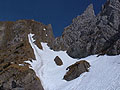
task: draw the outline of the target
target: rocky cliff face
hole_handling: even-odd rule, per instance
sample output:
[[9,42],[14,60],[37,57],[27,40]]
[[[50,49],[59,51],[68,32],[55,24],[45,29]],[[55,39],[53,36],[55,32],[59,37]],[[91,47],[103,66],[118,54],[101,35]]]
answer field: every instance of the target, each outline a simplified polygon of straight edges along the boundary
[[40,42],[47,42],[49,45],[50,41],[53,41],[54,37],[52,32],[52,28],[51,25],[45,25],[41,23],[31,20],[19,20],[15,22],[0,22],[0,90],[18,90],[19,87],[20,89],[21,90],[43,90],[40,81],[35,74],[34,71],[28,68],[29,65],[24,62],[25,61],[35,59],[34,53],[29,43],[28,36],[29,33],[35,34],[34,36],[35,42],[38,47],[42,49]]
[[102,11],[96,16],[95,16],[92,4],[88,6],[88,7],[84,12],[82,15],[78,16],[77,17],[73,19],[72,24],[65,28],[63,33],[61,37],[59,37],[54,40],[54,44],[51,45],[51,48],[55,50],[66,50],[68,54],[69,55],[74,58],[81,58],[85,57],[89,55],[98,54],[102,54],[115,55],[120,54],[120,46],[119,48],[120,42],[120,1],[118,0],[107,0],[107,1],[103,7],[102,6]]

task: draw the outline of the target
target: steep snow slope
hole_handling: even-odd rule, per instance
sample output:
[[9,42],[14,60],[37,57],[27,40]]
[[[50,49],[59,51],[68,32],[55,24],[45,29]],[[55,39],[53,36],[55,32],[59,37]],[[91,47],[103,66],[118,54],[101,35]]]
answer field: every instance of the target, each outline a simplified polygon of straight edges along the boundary
[[[31,64],[31,68],[35,71],[37,75],[41,80],[43,86],[45,90],[120,90],[120,56],[102,56],[96,57],[96,55],[91,56],[78,60],[76,59],[74,59],[68,56],[65,51],[54,51],[49,48],[46,43],[41,43],[43,48],[43,50],[41,50],[32,42],[34,42],[33,37],[32,39],[33,34],[29,34],[28,37],[29,37],[29,41],[34,51],[36,58],[36,60],[31,61],[33,62],[26,61]],[[80,60],[86,60],[91,64],[90,72],[85,73],[81,75],[78,78],[68,82],[64,80],[63,81],[63,77],[67,71],[66,72],[66,68],[77,61],[81,61]],[[54,61],[54,59],[57,55],[58,56],[62,59],[63,63],[63,65],[61,66],[57,66]]]

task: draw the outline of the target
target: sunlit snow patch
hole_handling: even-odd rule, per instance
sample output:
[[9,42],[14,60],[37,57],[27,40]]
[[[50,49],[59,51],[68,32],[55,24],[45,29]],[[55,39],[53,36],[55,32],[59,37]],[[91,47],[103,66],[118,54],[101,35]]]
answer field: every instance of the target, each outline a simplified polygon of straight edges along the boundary
[[24,64],[19,64],[19,66],[24,66]]
[[43,28],[44,31],[47,29]]

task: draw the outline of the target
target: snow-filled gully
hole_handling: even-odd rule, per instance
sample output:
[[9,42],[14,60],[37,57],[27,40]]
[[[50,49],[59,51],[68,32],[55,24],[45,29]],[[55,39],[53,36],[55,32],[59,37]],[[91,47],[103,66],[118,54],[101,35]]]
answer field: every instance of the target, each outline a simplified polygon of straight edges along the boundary
[[[31,67],[35,72],[36,74],[40,79],[43,86],[44,90],[120,90],[120,55],[114,56],[102,56],[96,57],[96,55],[88,56],[90,57],[83,58],[79,60],[75,59],[72,58],[67,55],[65,51],[54,51],[49,48],[46,43],[41,43],[43,48],[43,50],[39,49],[33,42],[34,42],[33,37],[32,39],[33,34],[28,34],[29,42],[33,48],[36,59],[37,60],[32,60],[32,62],[28,61],[25,61],[31,65],[30,69]],[[78,78],[68,82],[64,80],[63,81],[63,77],[67,71],[66,70],[67,67],[71,65],[77,61],[79,61],[82,60],[86,60],[91,64],[90,71],[81,75]],[[61,66],[57,66],[54,61],[54,59],[57,55],[58,56],[62,59],[63,63],[63,65]]]

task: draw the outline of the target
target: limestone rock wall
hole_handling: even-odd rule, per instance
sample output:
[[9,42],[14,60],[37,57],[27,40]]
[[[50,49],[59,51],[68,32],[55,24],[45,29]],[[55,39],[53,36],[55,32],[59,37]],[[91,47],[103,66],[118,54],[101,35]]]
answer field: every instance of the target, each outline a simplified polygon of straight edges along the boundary
[[54,42],[51,46],[52,49],[57,50],[66,50],[69,56],[73,57],[74,58],[82,58],[90,55],[97,54],[102,54],[115,55],[120,54],[119,42],[120,38],[120,4],[119,0],[107,0],[107,1],[104,6],[103,4],[102,11],[96,16],[95,16],[92,4],[88,6],[88,7],[81,15],[74,18],[72,24],[65,28],[63,33],[61,37],[57,37],[54,41]]

